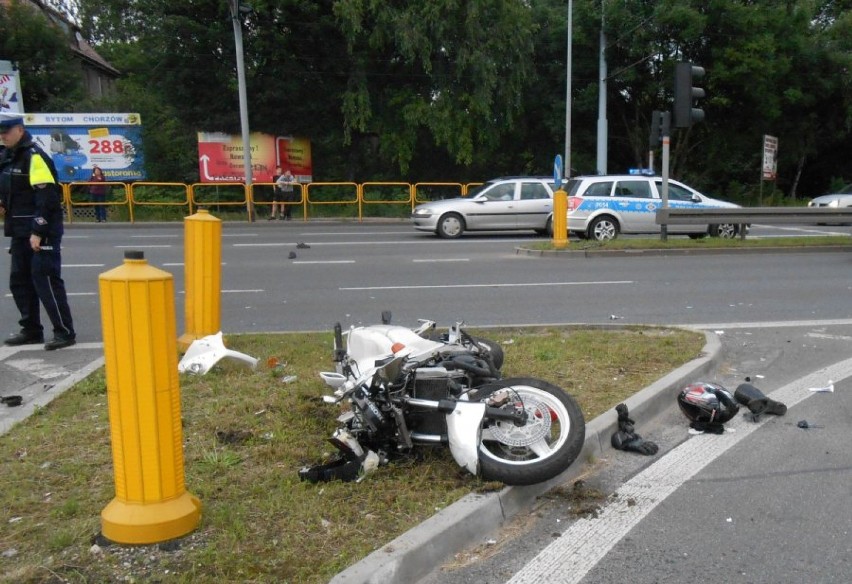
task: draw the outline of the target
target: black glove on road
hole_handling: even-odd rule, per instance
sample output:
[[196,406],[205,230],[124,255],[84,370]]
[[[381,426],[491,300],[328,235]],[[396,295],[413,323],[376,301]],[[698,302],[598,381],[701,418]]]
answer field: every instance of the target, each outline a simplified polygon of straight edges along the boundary
[[618,415],[618,426],[619,430],[614,433],[611,438],[611,443],[614,449],[635,452],[645,455],[652,455],[657,453],[659,449],[658,444],[645,440],[639,435],[635,433],[634,428],[635,422],[629,418],[628,407],[624,404],[619,404],[616,408]]

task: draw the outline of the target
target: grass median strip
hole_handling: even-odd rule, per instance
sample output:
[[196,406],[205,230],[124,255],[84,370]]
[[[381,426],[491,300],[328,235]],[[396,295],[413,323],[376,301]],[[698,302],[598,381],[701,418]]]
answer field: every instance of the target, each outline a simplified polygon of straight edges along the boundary
[[[497,489],[502,485],[482,482],[457,466],[446,449],[425,450],[420,456],[378,469],[359,483],[302,484],[296,474],[300,467],[320,461],[334,450],[326,441],[335,427],[339,410],[318,400],[327,390],[316,373],[331,369],[332,334],[236,335],[227,337],[228,347],[261,359],[255,371],[225,359],[206,375],[180,377],[187,489],[203,501],[202,522],[197,530],[181,540],[150,546],[118,546],[99,541],[100,513],[114,495],[105,382],[101,369],[0,438],[5,487],[0,490],[0,573],[3,582],[233,582],[320,583],[470,492]],[[503,375],[538,377],[561,386],[577,398],[588,421],[680,365],[699,355],[705,341],[702,334],[678,329],[637,327],[615,329],[534,327],[469,331],[502,344],[506,355]]]

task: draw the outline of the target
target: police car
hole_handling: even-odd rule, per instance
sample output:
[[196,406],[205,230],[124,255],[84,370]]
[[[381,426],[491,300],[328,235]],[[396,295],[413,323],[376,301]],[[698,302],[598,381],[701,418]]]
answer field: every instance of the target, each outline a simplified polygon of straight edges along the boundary
[[[660,226],[656,222],[656,211],[662,207],[662,178],[654,176],[628,175],[578,176],[569,180],[564,187],[569,196],[568,231],[580,237],[602,241],[613,240],[620,234],[660,234]],[[668,180],[668,203],[670,208],[732,208],[740,205],[708,197],[678,181]],[[667,234],[686,234],[693,238],[700,238],[707,235],[728,238],[738,236],[739,226],[734,224],[706,225],[686,225],[668,224]]]

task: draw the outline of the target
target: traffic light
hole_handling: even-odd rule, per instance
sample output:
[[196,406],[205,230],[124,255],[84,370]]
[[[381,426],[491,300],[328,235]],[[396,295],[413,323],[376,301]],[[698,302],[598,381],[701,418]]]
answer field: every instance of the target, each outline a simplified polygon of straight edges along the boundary
[[705,98],[705,92],[703,88],[692,86],[695,82],[703,77],[706,72],[703,68],[688,62],[677,62],[675,70],[674,99],[674,126],[678,128],[685,128],[704,120],[704,109],[693,107],[695,100]]
[[658,148],[662,143],[663,136],[670,136],[670,112],[655,111],[652,112],[651,121],[651,127],[649,137],[649,148]]

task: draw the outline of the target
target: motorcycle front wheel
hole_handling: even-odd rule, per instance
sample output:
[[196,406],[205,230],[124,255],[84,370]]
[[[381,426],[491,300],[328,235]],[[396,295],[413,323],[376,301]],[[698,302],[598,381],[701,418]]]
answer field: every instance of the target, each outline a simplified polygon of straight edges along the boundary
[[508,390],[509,403],[525,409],[528,415],[527,423],[520,428],[510,421],[496,420],[485,420],[479,452],[480,471],[483,479],[500,481],[508,485],[529,485],[546,481],[558,475],[570,466],[580,454],[585,438],[585,422],[580,408],[575,399],[560,388],[545,381],[529,378],[515,378],[491,382],[471,391],[469,396],[472,401],[484,401],[500,390]]

